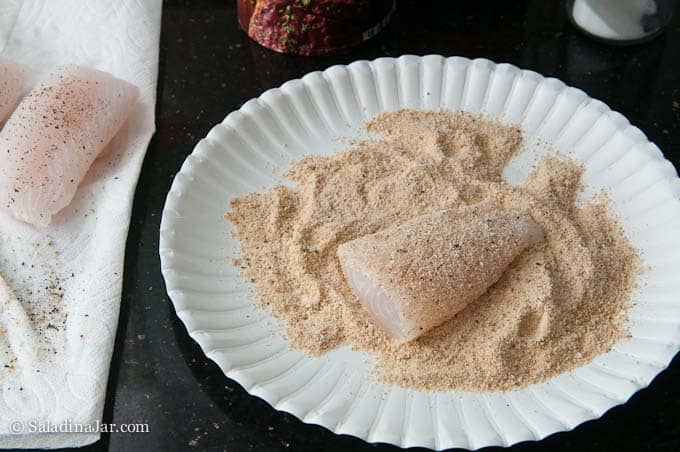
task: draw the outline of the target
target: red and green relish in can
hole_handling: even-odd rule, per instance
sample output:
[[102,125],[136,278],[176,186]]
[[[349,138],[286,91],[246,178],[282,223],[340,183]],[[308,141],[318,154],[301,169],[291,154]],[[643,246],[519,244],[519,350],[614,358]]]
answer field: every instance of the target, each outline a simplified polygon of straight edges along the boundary
[[395,9],[396,4],[395,0],[238,0],[238,16],[240,25],[250,37],[261,45],[278,52],[308,56],[328,54],[357,46],[379,33],[388,23]]

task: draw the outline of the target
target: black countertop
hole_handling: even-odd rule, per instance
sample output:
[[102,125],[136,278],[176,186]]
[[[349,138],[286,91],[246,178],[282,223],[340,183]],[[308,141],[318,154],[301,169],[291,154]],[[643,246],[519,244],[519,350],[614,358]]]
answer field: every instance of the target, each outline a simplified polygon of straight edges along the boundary
[[[197,141],[229,113],[251,98],[290,79],[335,64],[386,56],[433,53],[488,58],[553,76],[583,90],[624,114],[647,134],[677,166],[680,159],[680,21],[676,18],[665,34],[646,44],[633,47],[607,47],[582,36],[568,23],[562,2],[539,0],[500,2],[435,2],[401,1],[390,28],[366,46],[346,54],[317,59],[279,55],[258,46],[237,28],[235,0],[167,2],[163,10],[157,114],[157,132],[148,151],[137,190],[127,248],[122,305],[103,422],[149,423],[149,433],[105,434],[100,441],[84,450],[132,451],[136,450],[329,451],[397,450],[391,446],[376,446],[348,436],[337,436],[323,428],[307,425],[247,394],[238,384],[226,378],[189,337],[168,299],[160,271],[158,251],[159,226],[165,197],[176,172]],[[680,362],[679,358],[646,389],[639,392],[627,404],[614,408],[598,420],[587,422],[571,432],[556,434],[542,441],[522,443],[511,449],[519,451],[623,451],[680,451]]]

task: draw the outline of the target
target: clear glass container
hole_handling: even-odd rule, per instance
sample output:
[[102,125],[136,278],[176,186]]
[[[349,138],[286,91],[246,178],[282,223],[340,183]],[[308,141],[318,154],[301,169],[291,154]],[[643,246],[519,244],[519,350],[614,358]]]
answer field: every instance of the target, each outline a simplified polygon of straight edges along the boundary
[[640,43],[651,39],[660,34],[670,21],[673,12],[674,0],[568,0],[566,4],[568,17],[573,24],[584,33],[596,39],[607,43],[624,45]]

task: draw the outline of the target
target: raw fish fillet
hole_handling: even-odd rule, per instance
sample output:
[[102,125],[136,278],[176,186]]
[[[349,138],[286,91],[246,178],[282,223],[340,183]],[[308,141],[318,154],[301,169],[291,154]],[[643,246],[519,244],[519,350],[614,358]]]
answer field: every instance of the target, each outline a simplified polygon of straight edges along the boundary
[[400,342],[413,340],[449,319],[479,297],[500,278],[507,267],[523,250],[543,240],[542,230],[528,216],[505,210],[469,211],[461,215],[461,211],[443,211],[418,217],[410,221],[340,245],[337,252],[343,272],[351,288],[378,326]]
[[24,67],[7,60],[0,58],[0,123],[2,123],[12,112],[16,106],[22,93],[23,88],[27,78],[28,72]]
[[0,274],[0,326],[3,334],[7,340],[12,351],[20,364],[27,367],[36,359],[37,351],[37,341],[28,317],[21,303],[17,298],[12,290]]
[[0,202],[15,218],[37,225],[48,225],[53,216],[71,202],[80,183],[91,165],[125,122],[138,97],[138,88],[105,72],[73,65],[59,67],[23,99],[0,133]]

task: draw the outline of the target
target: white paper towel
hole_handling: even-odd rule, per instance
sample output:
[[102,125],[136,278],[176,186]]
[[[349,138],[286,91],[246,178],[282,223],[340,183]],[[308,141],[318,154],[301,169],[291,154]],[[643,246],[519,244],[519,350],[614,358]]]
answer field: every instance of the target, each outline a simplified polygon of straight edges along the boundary
[[161,9],[161,0],[1,0],[0,5],[0,48],[4,57],[27,66],[32,74],[29,86],[57,65],[71,63],[94,67],[136,84],[141,90],[140,100],[130,119],[113,141],[107,154],[95,162],[71,205],[55,217],[49,228],[34,228],[0,213],[0,270],[28,314],[37,351],[37,357],[15,356],[7,338],[26,327],[5,321],[0,327],[0,447],[30,448],[35,447],[49,448],[86,445],[99,439],[100,433],[40,433],[31,430],[88,429],[101,421],[107,382],[120,305],[124,253],[133,196],[146,149],[155,129],[154,121]]

